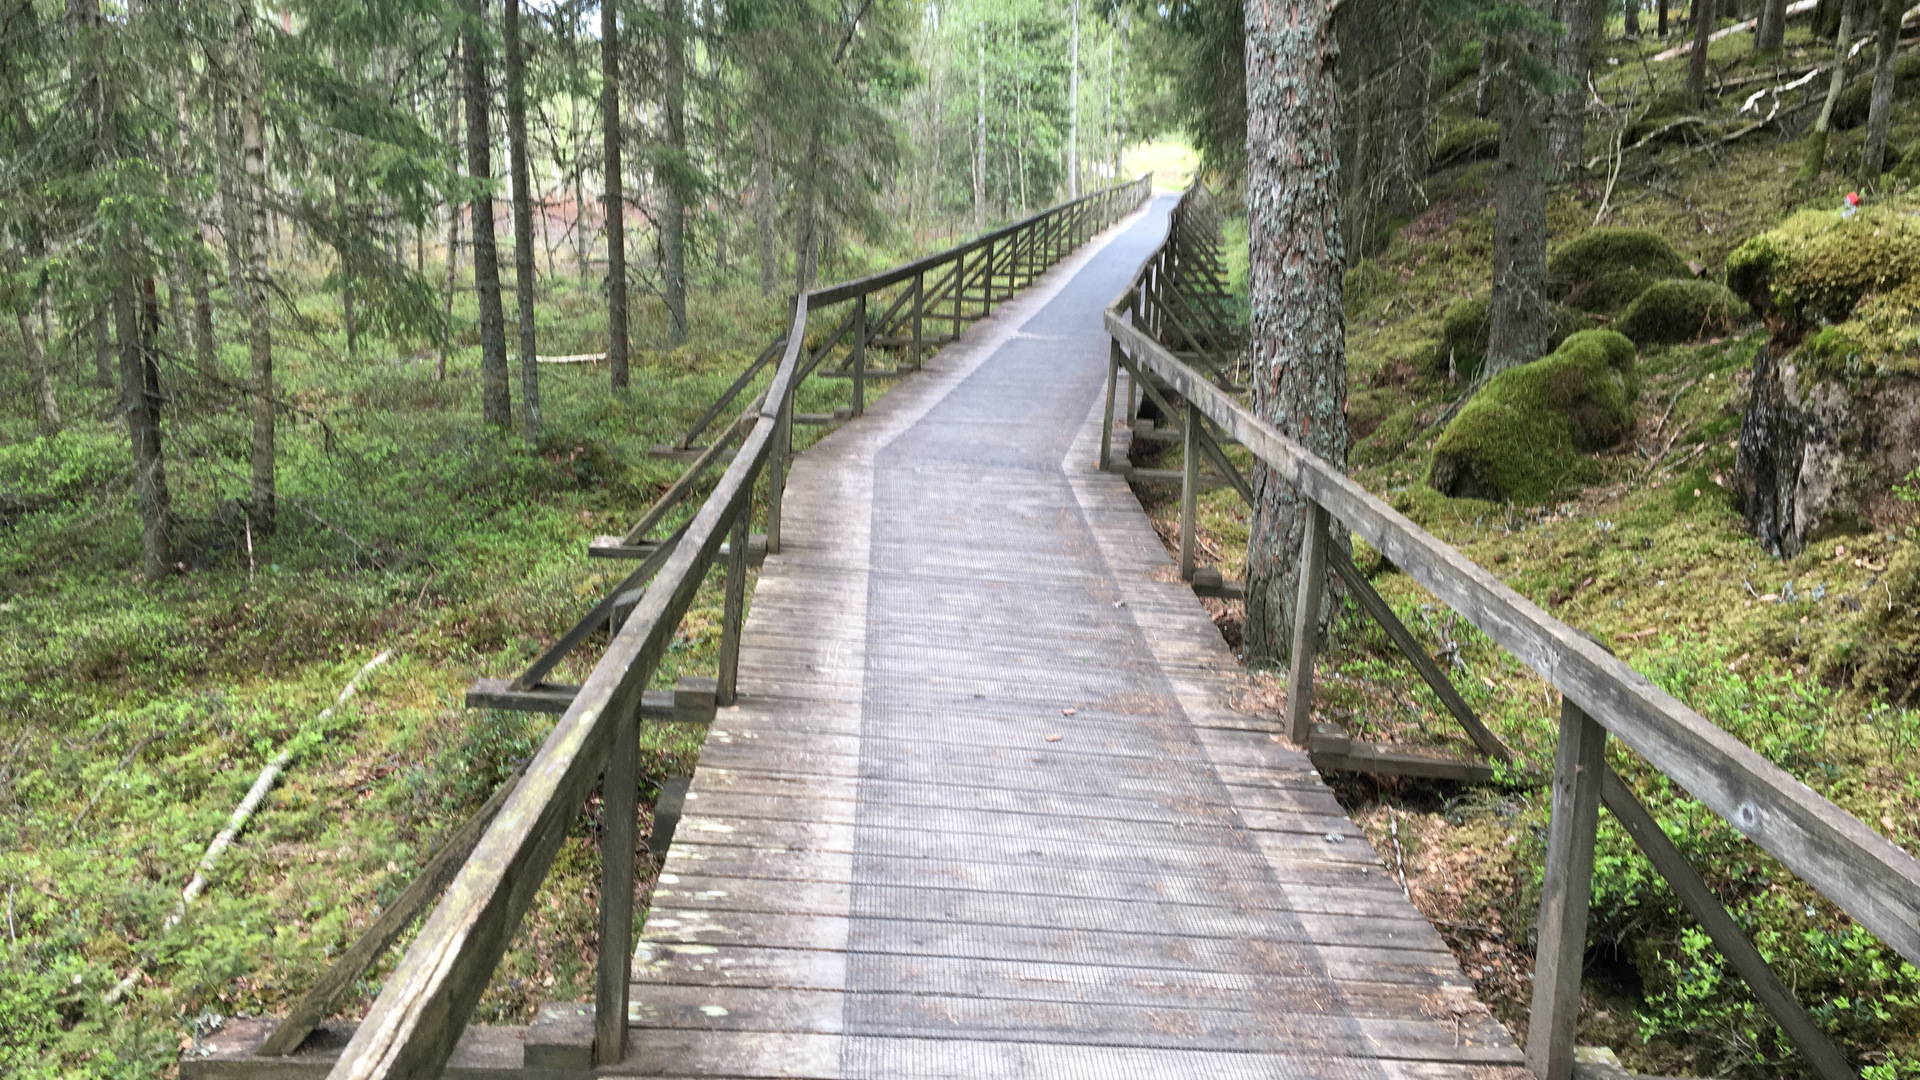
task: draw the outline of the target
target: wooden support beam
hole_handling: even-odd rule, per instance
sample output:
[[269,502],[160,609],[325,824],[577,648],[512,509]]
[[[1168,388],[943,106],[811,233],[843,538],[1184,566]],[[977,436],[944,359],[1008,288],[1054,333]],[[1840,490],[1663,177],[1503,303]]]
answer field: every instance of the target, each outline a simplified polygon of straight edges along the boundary
[[1244,600],[1245,596],[1244,586],[1242,582],[1225,579],[1217,568],[1201,567],[1195,570],[1191,580],[1191,587],[1197,596],[1227,600]]
[[[660,541],[646,541],[633,545],[624,544],[624,537],[607,535],[592,538],[588,545],[588,557],[627,560],[644,559],[659,549]],[[754,533],[748,539],[747,557],[751,565],[758,566],[763,564],[767,553],[767,538],[765,534]],[[720,557],[724,559],[731,556],[730,542],[721,546]]]
[[1290,675],[1287,697],[1287,725],[1289,736],[1296,745],[1306,745],[1310,728],[1313,691],[1313,668],[1319,644],[1320,607],[1325,588],[1325,554],[1330,542],[1327,510],[1317,503],[1309,503],[1300,560],[1299,583],[1294,618]]
[[[543,683],[527,690],[513,690],[506,679],[478,679],[470,686],[465,697],[466,707],[557,714],[564,714],[581,688],[575,685]],[[653,722],[711,723],[716,713],[714,680],[687,676],[673,690],[647,690],[642,693],[641,719]]]
[[1314,724],[1306,740],[1310,761],[1322,772],[1358,772],[1379,775],[1392,775],[1482,784],[1492,779],[1492,769],[1483,763],[1428,756],[1355,741],[1333,725]]
[[1538,1080],[1571,1080],[1595,853],[1597,815],[1606,767],[1604,753],[1607,732],[1570,700],[1563,700],[1551,804],[1525,1062]]

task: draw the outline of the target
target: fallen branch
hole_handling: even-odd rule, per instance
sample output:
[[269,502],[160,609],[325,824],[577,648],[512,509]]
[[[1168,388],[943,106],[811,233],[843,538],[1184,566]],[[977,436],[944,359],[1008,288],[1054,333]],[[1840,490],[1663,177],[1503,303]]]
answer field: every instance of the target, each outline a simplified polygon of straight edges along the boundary
[[582,354],[559,356],[536,356],[537,363],[548,364],[598,363],[606,359],[607,354],[603,352],[592,354]]
[[[1755,30],[1757,19],[1750,19],[1712,33],[1709,38],[1709,43],[1718,41],[1733,34]],[[1657,54],[1652,58],[1656,62],[1676,59],[1690,55],[1694,43],[1690,40],[1684,43]],[[1817,5],[1815,0],[1798,0],[1786,7],[1786,16],[1790,18],[1812,12]]]
[[[263,768],[254,783],[234,811],[227,824],[208,846],[193,877],[184,890],[174,910],[163,923],[162,932],[170,930],[184,918],[187,906],[203,894],[209,883],[208,874],[213,871],[220,857],[232,844],[283,772],[309,740],[297,735],[288,741],[279,754]],[[334,704],[323,710],[315,720],[315,726],[322,724],[354,694],[361,679],[391,658],[391,650],[383,651],[361,668],[345,685]],[[145,960],[135,964],[129,974],[102,996],[107,1005],[117,1004],[144,975]]]

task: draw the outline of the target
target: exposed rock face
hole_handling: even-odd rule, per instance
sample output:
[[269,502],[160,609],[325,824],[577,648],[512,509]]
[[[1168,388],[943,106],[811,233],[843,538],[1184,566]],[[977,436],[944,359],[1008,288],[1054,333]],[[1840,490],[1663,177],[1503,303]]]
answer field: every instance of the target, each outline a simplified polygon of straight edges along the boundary
[[1901,518],[1905,509],[1892,490],[1920,465],[1920,276],[1920,226],[1904,208],[1890,204],[1870,208],[1849,219],[1835,213],[1804,211],[1741,246],[1727,258],[1728,283],[1770,327],[1770,340],[1757,356],[1739,443],[1734,484],[1750,526],[1767,551],[1790,558],[1821,539],[1884,527]]
[[1920,465],[1920,375],[1901,373],[1853,379],[1825,377],[1804,348],[1788,351],[1782,361],[1771,358],[1778,346],[1769,343],[1756,358],[1748,408],[1741,429],[1734,482],[1749,526],[1769,553],[1788,559],[1828,536],[1856,534],[1893,523],[1903,510],[1891,489]]

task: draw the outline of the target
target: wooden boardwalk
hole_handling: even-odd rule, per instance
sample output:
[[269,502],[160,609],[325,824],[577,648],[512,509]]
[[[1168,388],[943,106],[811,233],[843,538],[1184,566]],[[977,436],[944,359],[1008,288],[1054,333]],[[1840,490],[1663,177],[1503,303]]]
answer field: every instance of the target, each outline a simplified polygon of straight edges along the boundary
[[1264,720],[1232,709],[1244,676],[1190,589],[1167,579],[1168,557],[1124,480],[1095,470],[1108,346],[1100,314],[1165,231],[1165,198],[1079,252],[795,463],[785,500],[783,550],[765,561],[743,637],[738,706],[720,711],[701,758],[635,960],[632,1049],[619,1073],[669,1077],[954,1078],[1525,1077],[1517,1049],[1480,1006],[1441,940],[1407,900],[1308,762]]

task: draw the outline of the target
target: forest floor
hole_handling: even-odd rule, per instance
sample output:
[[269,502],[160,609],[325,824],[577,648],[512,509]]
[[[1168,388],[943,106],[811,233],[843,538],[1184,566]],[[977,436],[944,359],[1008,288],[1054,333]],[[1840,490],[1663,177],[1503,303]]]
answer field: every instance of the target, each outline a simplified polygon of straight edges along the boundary
[[[1365,486],[1563,621],[1597,635],[1637,669],[1909,851],[1920,851],[1920,712],[1888,703],[1885,688],[1848,686],[1831,661],[1859,643],[1868,606],[1893,602],[1881,576],[1896,549],[1916,543],[1911,527],[1829,541],[1785,562],[1766,554],[1746,530],[1728,489],[1750,370],[1765,329],[1640,351],[1637,434],[1598,462],[1598,479],[1538,507],[1446,498],[1425,483],[1433,446],[1464,387],[1450,380],[1439,349],[1442,313],[1454,299],[1488,293],[1493,222],[1491,162],[1467,160],[1429,177],[1427,211],[1384,234],[1346,276],[1352,474]],[[1505,1023],[1524,1033],[1558,694],[1359,541],[1355,559],[1521,761],[1494,785],[1475,787],[1336,777],[1342,796]],[[1603,816],[1580,1042],[1613,1048],[1636,1073],[1760,1077],[1804,1075],[1805,1068],[1610,816]],[[1766,855],[1615,744],[1610,757],[1749,930],[1776,970],[1869,1080],[1920,1077],[1920,975]],[[1802,207],[1836,208],[1855,186],[1869,199],[1906,198],[1904,182],[1854,180],[1863,131],[1836,132],[1824,177],[1812,184],[1796,181],[1802,144],[1762,131],[1719,145],[1675,139],[1625,154],[1610,192],[1605,155],[1577,182],[1550,189],[1550,248],[1588,230],[1605,201],[1605,224],[1655,230],[1717,280],[1730,250]],[[1349,611],[1315,691],[1321,715],[1370,740],[1471,751],[1470,743],[1386,638]],[[1778,62],[1754,65],[1749,34],[1733,34],[1710,49],[1715,83],[1729,84],[1706,117],[1716,136],[1745,126],[1731,116],[1764,73],[1796,74],[1832,52],[1797,26]],[[1629,88],[1642,106],[1684,87],[1685,61],[1651,62],[1664,43],[1614,39],[1601,89],[1610,100]],[[1200,551],[1230,579],[1243,577],[1246,511],[1230,488],[1202,496]],[[1437,143],[1486,142],[1487,124],[1473,117],[1470,64],[1442,102]],[[1902,83],[1892,145],[1920,151],[1913,85]],[[1139,489],[1165,538],[1177,537],[1177,489]],[[1236,287],[1244,293],[1244,220],[1227,224]],[[1241,604],[1210,601],[1230,641],[1238,641]],[[1162,445],[1137,461],[1171,467],[1179,449]],[[1613,148],[1612,131],[1592,131],[1589,143]]]
[[[448,377],[436,378],[437,350],[372,340],[347,357],[336,298],[289,274],[300,316],[281,325],[276,356],[282,393],[278,529],[260,536],[245,523],[248,427],[229,395],[168,362],[167,449],[179,572],[151,588],[137,581],[139,539],[124,434],[110,391],[61,382],[66,431],[35,440],[29,414],[0,417],[0,890],[0,1074],[13,1078],[171,1076],[180,1048],[225,1017],[283,1012],[402,889],[429,855],[544,738],[553,717],[464,708],[463,691],[476,676],[511,677],[632,567],[585,556],[588,537],[624,531],[682,468],[647,456],[651,445],[675,441],[785,322],[786,305],[745,286],[698,293],[691,346],[635,349],[631,389],[612,393],[605,364],[542,365],[544,435],[537,449],[480,423],[474,294],[461,292]],[[551,873],[475,1014],[480,1022],[524,1022],[541,1001],[591,999],[599,869],[597,799],[575,820]],[[291,744],[300,752],[178,926],[166,926],[198,861],[267,760]],[[604,302],[564,279],[540,297],[542,355],[604,351]],[[670,687],[682,672],[711,675],[717,648],[722,571],[712,571],[654,681]],[[691,772],[705,727],[643,724],[644,784]],[[655,299],[636,301],[635,344],[664,340],[664,307]],[[341,1016],[362,1014],[407,939],[366,975]],[[332,717],[320,720],[350,676],[383,649],[394,653]],[[846,385],[815,379],[801,395],[801,411],[832,411]],[[603,634],[562,664],[554,680],[581,682],[606,642]],[[222,308],[223,364],[244,371],[242,325]],[[848,251],[854,273],[899,261],[900,252]],[[101,995],[135,970],[142,973],[126,1005],[104,1006]],[[91,364],[91,350],[60,342],[65,364]],[[642,856],[641,915],[653,872]]]

